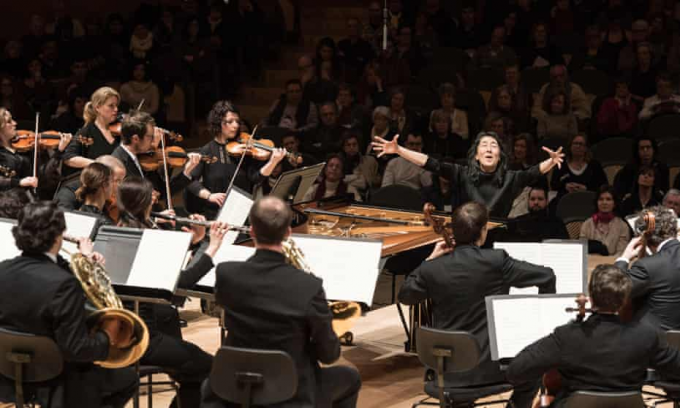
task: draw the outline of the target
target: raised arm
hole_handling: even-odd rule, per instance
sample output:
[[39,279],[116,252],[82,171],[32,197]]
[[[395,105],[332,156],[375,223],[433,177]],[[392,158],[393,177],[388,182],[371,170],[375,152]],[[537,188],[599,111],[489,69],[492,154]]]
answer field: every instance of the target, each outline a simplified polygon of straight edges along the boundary
[[372,142],[373,149],[378,153],[377,155],[379,158],[386,154],[396,154],[421,167],[424,167],[429,157],[425,154],[411,150],[399,145],[398,142],[399,135],[396,135],[391,142],[376,136]]
[[543,146],[542,149],[549,154],[549,158],[545,160],[539,164],[540,173],[544,174],[548,173],[555,165],[560,169],[563,162],[565,154],[562,153],[562,149],[561,145],[555,152],[547,147]]

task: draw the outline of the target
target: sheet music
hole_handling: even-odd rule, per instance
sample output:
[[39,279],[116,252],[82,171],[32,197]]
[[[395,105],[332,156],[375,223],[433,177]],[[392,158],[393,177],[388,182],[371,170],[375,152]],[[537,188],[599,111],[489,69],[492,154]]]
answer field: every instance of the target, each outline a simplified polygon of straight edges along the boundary
[[[64,234],[76,238],[86,237],[90,238],[96,225],[98,220],[96,217],[73,212],[64,212],[66,228]],[[75,243],[64,241],[62,247],[65,250],[72,254],[78,252],[78,245]]]
[[[504,249],[512,258],[535,264],[552,268],[556,276],[556,293],[584,293],[586,284],[585,278],[586,268],[584,261],[585,248],[581,241],[564,241],[559,243],[518,243],[498,242],[494,243],[494,249]],[[538,294],[538,288],[532,287],[530,288],[511,288],[510,294]]]
[[143,233],[126,285],[168,290],[174,292],[177,281],[186,257],[187,251],[191,243],[191,234],[186,232],[146,229]]
[[[251,197],[237,188],[232,188],[228,193],[223,206],[217,218],[217,221],[221,221],[233,226],[243,226],[248,218],[249,213],[254,201],[253,201]],[[233,244],[240,233],[236,231],[228,231],[223,240],[223,244]]]
[[363,302],[370,306],[372,302],[378,276],[382,245],[382,241],[374,240],[362,240],[343,238],[334,238],[294,234],[293,239],[302,252],[313,273],[323,280],[323,286],[328,299]]
[[16,224],[15,222],[8,220],[2,220],[0,223],[0,242],[4,243],[0,247],[0,261],[2,261],[13,258],[20,255],[21,251],[16,247],[14,237],[12,233],[12,229]]
[[[231,261],[245,261],[255,253],[255,248],[239,245],[223,244],[216,253],[212,263],[217,266],[219,263]],[[200,286],[214,287],[215,285],[216,276],[215,272],[216,268],[214,267],[196,284]]]
[[[513,358],[527,346],[553,332],[556,327],[565,324],[574,319],[574,313],[566,312],[566,308],[575,306],[574,300],[576,295],[557,296],[553,295],[537,295],[533,296],[493,296],[487,297],[487,315],[490,328],[491,352],[493,361],[502,358]],[[531,315],[531,319],[526,318]]]

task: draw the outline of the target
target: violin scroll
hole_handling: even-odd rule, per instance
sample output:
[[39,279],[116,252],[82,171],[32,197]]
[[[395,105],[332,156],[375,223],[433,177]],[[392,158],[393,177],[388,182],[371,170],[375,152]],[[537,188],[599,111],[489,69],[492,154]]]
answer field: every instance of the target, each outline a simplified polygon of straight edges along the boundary
[[423,208],[423,212],[426,225],[432,226],[435,233],[442,235],[447,247],[453,248],[455,245],[455,241],[453,236],[453,232],[450,223],[445,223],[445,220],[439,217],[433,217],[432,214],[437,208],[431,203],[426,203]]

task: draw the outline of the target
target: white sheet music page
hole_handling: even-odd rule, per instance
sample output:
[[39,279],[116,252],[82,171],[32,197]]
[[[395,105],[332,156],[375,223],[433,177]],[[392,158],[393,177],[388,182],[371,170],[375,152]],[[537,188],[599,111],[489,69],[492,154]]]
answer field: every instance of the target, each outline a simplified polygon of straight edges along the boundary
[[201,286],[214,287],[216,278],[215,272],[216,266],[223,262],[236,261],[245,261],[255,253],[255,248],[239,245],[223,244],[216,253],[213,259],[214,267],[197,283]]
[[382,242],[377,240],[361,240],[345,238],[334,238],[294,234],[293,239],[302,252],[314,275],[322,279],[327,299],[362,302],[370,306],[372,302],[378,276]]
[[14,237],[12,233],[12,229],[15,224],[11,222],[6,222],[2,221],[4,222],[0,222],[0,240],[3,244],[0,247],[0,261],[11,259],[21,254],[21,252],[16,246]]
[[[540,243],[522,243],[500,242],[494,242],[494,249],[504,249],[512,258],[523,261],[539,265],[543,265],[543,258]],[[538,294],[538,289],[535,285],[531,287],[523,288],[510,287],[510,294]]]
[[493,299],[493,307],[497,346],[499,358],[513,358],[527,346],[553,332],[556,327],[567,323],[575,317],[573,313],[566,312],[566,308],[575,306],[574,300],[577,295],[573,297],[522,297],[499,299]]
[[542,243],[542,250],[545,261],[544,265],[552,268],[556,276],[556,293],[580,293],[585,292],[583,277],[583,255],[584,246],[578,241],[573,243]]
[[[89,237],[91,236],[97,222],[97,218],[92,216],[70,212],[64,212],[66,228],[65,234],[74,238]],[[70,253],[74,253],[78,252],[78,244],[64,241],[62,247],[64,249]]]
[[180,273],[184,264],[186,254],[191,242],[191,234],[186,232],[145,229],[143,233],[126,285],[174,291]]
[[[224,222],[232,226],[243,226],[247,219],[254,201],[249,197],[245,195],[239,190],[235,189],[231,189],[226,198],[222,209],[217,217],[217,221]],[[236,231],[228,231],[223,240],[223,244],[233,244],[240,233]]]

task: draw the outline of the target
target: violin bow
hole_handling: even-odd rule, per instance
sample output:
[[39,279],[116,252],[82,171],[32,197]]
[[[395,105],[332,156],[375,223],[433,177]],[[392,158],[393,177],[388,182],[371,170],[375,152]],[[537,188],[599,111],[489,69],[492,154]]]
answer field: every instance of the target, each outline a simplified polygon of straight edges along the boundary
[[[246,146],[244,151],[235,170],[234,174],[233,174],[227,189],[225,193],[228,195],[234,184],[236,178],[244,160],[245,156],[246,156],[245,151],[247,151],[248,146]],[[254,128],[251,136],[248,143],[253,143],[251,142],[255,139],[255,135],[258,128],[257,124]],[[240,135],[240,127],[239,129],[239,137]]]
[[164,173],[165,180],[166,196],[167,207],[169,210],[173,210],[171,197],[170,186],[169,174],[168,169],[165,149],[164,138],[164,134],[161,138],[161,145],[163,161]]
[[38,162],[39,140],[39,132],[38,134],[39,128],[39,120],[40,114],[38,111],[36,114],[35,126],[34,141],[34,150],[33,173],[33,177],[37,177]]

